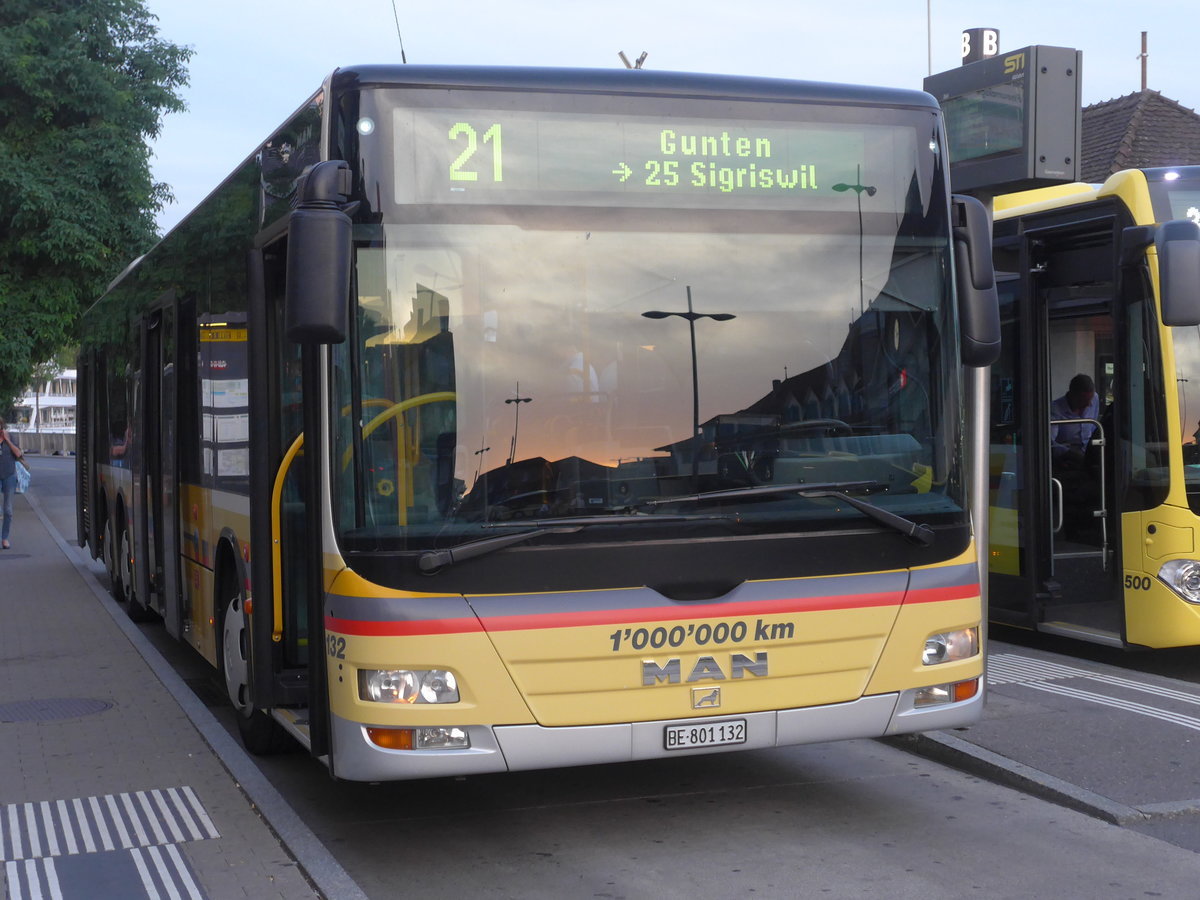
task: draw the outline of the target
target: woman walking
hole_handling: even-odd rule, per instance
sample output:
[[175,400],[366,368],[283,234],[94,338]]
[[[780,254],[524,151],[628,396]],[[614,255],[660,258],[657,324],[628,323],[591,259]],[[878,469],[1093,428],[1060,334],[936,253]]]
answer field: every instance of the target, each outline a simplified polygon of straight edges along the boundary
[[3,503],[2,507],[3,521],[0,527],[0,549],[9,549],[11,545],[9,539],[13,515],[12,497],[16,490],[17,481],[16,468],[17,461],[23,459],[22,452],[7,430],[5,421],[0,417],[0,484],[3,494]]

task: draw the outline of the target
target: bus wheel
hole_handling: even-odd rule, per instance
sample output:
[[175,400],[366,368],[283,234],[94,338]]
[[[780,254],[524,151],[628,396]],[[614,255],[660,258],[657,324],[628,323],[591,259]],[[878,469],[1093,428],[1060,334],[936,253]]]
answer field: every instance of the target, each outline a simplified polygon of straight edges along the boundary
[[103,535],[102,558],[110,580],[110,592],[114,599],[119,601],[123,600],[123,588],[120,581],[120,571],[116,537],[114,533],[112,517],[106,517]]
[[119,570],[119,579],[121,586],[120,598],[126,605],[126,611],[132,621],[139,622],[147,621],[151,618],[149,610],[139,601],[135,587],[135,574],[133,568],[133,556],[128,527],[122,528],[118,549],[117,562]]
[[228,592],[222,617],[220,659],[221,671],[227,694],[235,711],[239,733],[246,749],[257,755],[267,755],[280,752],[289,746],[289,737],[280,725],[266,713],[256,709],[252,702],[248,645],[250,638],[242,593],[236,589]]

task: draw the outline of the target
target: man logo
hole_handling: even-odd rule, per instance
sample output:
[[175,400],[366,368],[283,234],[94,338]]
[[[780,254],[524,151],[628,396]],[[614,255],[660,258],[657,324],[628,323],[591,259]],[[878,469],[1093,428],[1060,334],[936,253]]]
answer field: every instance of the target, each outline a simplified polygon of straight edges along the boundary
[[713,708],[718,708],[721,704],[721,690],[719,686],[710,691],[700,688],[692,688],[692,709]]
[[682,674],[682,664],[679,658],[669,659],[664,666],[652,660],[642,660],[642,686],[652,686],[663,684],[695,683],[705,681],[723,681],[729,679],[743,679],[747,674],[765,678],[768,674],[768,653],[760,650],[753,658],[741,653],[731,653],[728,676],[713,656],[702,656],[696,660],[685,680]]

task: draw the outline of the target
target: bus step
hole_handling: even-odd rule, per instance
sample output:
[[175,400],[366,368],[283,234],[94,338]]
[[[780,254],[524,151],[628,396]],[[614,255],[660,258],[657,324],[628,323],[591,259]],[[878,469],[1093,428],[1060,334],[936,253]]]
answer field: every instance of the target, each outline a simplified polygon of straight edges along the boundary
[[1119,634],[1097,628],[1063,622],[1043,622],[1036,625],[1039,632],[1074,638],[1097,644],[1118,648],[1122,648],[1124,644]]
[[271,715],[283,728],[307,749],[311,749],[311,742],[309,724],[308,709],[277,708],[272,711]]

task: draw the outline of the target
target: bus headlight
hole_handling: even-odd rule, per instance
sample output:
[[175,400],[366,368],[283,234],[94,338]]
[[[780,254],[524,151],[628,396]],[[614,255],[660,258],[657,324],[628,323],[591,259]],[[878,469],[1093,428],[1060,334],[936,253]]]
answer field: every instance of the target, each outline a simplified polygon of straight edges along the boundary
[[927,666],[971,658],[979,652],[978,627],[971,627],[964,629],[937,633],[927,637],[922,655],[922,663]]
[[452,671],[439,669],[421,670],[358,670],[360,699],[374,702],[415,704],[420,703],[457,703],[460,699],[456,679]]
[[1186,601],[1195,604],[1200,604],[1200,562],[1193,560],[1174,560],[1166,563],[1159,569],[1158,578]]

